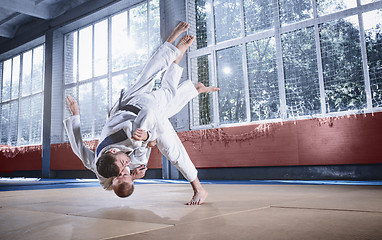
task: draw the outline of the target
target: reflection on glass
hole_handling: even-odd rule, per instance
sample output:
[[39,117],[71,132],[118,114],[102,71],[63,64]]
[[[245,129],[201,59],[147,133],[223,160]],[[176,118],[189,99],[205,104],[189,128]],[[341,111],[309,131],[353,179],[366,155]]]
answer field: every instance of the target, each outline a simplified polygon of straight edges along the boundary
[[298,0],[294,1],[284,0],[279,0],[280,10],[280,19],[281,25],[285,25],[312,18],[313,16],[313,12],[312,1],[310,0]]
[[286,94],[286,102],[288,109],[288,117],[292,118],[296,116],[310,115],[320,113],[320,95],[316,53],[314,33],[314,28],[308,28],[284,34],[282,36],[283,61],[284,67],[285,88]]
[[0,131],[1,137],[1,144],[6,145],[8,144],[9,124],[10,118],[9,113],[10,115],[10,107],[9,103],[7,103],[1,105],[1,118],[0,127],[1,133]]
[[280,106],[278,82],[277,77],[276,54],[276,46],[274,38],[268,38],[252,42],[247,44],[247,55],[248,73],[251,114],[251,120],[255,121],[267,119],[275,119],[280,118],[279,108]]
[[321,16],[336,12],[347,9],[356,7],[357,5],[357,0],[339,0],[341,1],[335,0],[316,0],[317,2],[317,11],[319,16]]
[[218,83],[220,90],[218,93],[219,99],[219,105],[220,123],[232,123],[243,122],[247,120],[245,107],[245,98],[242,96],[245,96],[243,76],[242,53],[242,45],[233,47],[217,51],[217,65]]
[[220,42],[231,39],[239,37],[241,34],[240,15],[241,17],[240,10],[240,0],[214,0],[215,31],[216,42]]
[[108,93],[107,95],[108,86],[107,79],[103,79],[98,81],[94,82],[94,100],[95,112],[94,116],[95,126],[95,135],[98,136],[100,135],[103,127],[106,121],[106,119],[108,112],[108,98],[107,100]]
[[5,101],[10,99],[11,92],[11,86],[12,68],[12,59],[11,59],[4,61],[3,67],[3,71],[2,88],[2,101]]
[[80,81],[88,79],[92,77],[92,26],[89,26],[79,31],[79,79]]
[[147,3],[145,3],[133,8],[129,10],[129,24],[130,28],[129,41],[129,48],[131,49],[129,59],[129,65],[132,66],[139,64],[143,62],[147,59],[148,41],[147,17]]
[[10,138],[9,140],[11,145],[15,146],[16,145],[17,145],[18,124],[18,100],[17,100],[10,102],[10,119],[9,132]]
[[93,103],[92,92],[92,83],[86,83],[88,84],[83,84],[79,86],[79,108],[81,109],[80,113],[81,121],[81,132],[84,139],[88,139],[91,138],[92,130],[93,115],[92,114]]
[[[198,97],[193,99],[193,109],[194,113],[193,122],[194,125],[205,125],[209,124],[213,121],[212,98],[212,94],[200,94]],[[211,55],[206,55],[195,58],[191,59],[191,65],[192,73],[191,78],[193,83],[201,82],[206,86],[212,86],[211,79],[211,74],[210,69],[211,61]]]
[[366,44],[369,73],[371,91],[372,101],[372,107],[382,107],[382,10],[376,10],[369,12],[363,13],[363,18],[365,33],[365,38]]
[[24,98],[20,100],[20,124],[19,129],[20,127],[20,133],[19,144],[21,145],[25,145],[29,144],[30,138],[30,128],[31,108],[31,104],[29,96],[28,98]]
[[273,28],[273,9],[272,5],[273,5],[272,1],[254,0],[244,0],[244,8],[245,26],[245,30],[247,35],[259,32]]
[[64,57],[65,65],[65,70],[64,68],[65,73],[64,78],[65,80],[65,84],[72,83],[77,81],[77,65],[78,67],[77,58],[77,54],[78,46],[77,48],[78,40],[78,31],[65,35]]
[[212,42],[212,30],[211,21],[213,14],[213,10],[212,1],[214,0],[196,0],[195,3],[195,8],[196,18],[194,21],[196,20],[196,36],[197,48],[202,48],[207,46],[211,44]]
[[327,112],[333,112],[360,109],[366,108],[366,102],[362,63],[359,35],[359,28],[357,24],[357,15],[349,18],[337,20],[319,25],[320,41],[321,45],[324,83]]
[[112,43],[112,70],[114,71],[123,69],[128,66],[128,59],[129,53],[134,49],[130,49],[131,44],[128,40],[127,35],[128,37],[127,30],[127,12],[125,11],[121,13],[112,17],[111,22],[112,20],[112,31],[111,35]]
[[149,2],[149,15],[150,19],[149,28],[150,36],[150,40],[149,45],[150,43],[149,56],[150,56],[157,50],[161,43],[160,36],[160,15],[159,0],[153,0]]
[[40,47],[33,49],[33,63],[32,82],[32,93],[34,93],[42,91],[43,87],[43,72],[44,54],[44,50],[43,46],[40,46]]
[[32,50],[29,51],[23,54],[23,60],[22,83],[22,87],[21,92],[22,90],[22,96],[26,96],[31,94],[31,86],[32,88],[31,81],[32,62]]
[[94,77],[95,77],[106,74],[107,72],[107,63],[108,57],[107,59],[108,49],[108,29],[107,20],[98,23],[94,25]]
[[20,55],[19,55],[15,57],[14,56],[12,63],[12,94],[11,99],[13,99],[18,98],[19,92],[20,74]]
[[42,108],[43,110],[42,103],[42,95],[41,93],[35,95],[31,97],[31,104],[32,102],[31,109],[31,137],[31,144],[41,144],[42,138],[41,139],[42,131],[42,121],[43,115]]

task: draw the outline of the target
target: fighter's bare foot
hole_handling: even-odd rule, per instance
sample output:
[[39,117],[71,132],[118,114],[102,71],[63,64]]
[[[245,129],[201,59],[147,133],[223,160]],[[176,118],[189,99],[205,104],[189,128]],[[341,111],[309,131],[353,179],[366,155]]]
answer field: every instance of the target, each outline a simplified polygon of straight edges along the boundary
[[198,191],[194,192],[194,194],[192,198],[186,205],[200,205],[204,203],[208,195],[208,193],[204,188]]
[[183,21],[181,21],[173,31],[170,35],[167,40],[167,42],[172,43],[174,42],[179,35],[187,30],[190,26],[191,25]]
[[192,44],[195,38],[194,36],[190,35],[186,35],[180,40],[176,47],[180,50],[180,55],[178,57],[174,62],[174,63],[179,64],[179,63],[183,56],[185,52]]
[[221,89],[216,87],[210,86],[212,87],[206,87],[203,83],[199,82],[198,82],[195,87],[200,95],[200,93],[215,92],[220,90]]
[[191,46],[195,38],[195,37],[191,35],[187,35],[183,37],[179,42],[176,47],[180,50],[182,56],[184,54],[187,49]]

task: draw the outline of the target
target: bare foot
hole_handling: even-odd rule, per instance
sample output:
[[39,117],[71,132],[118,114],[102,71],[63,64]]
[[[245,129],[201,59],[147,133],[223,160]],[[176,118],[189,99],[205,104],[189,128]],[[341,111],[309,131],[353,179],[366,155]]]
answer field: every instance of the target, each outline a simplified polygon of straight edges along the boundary
[[214,87],[213,86],[211,87],[206,87],[203,83],[199,82],[198,82],[195,87],[200,95],[200,93],[215,92],[220,90],[220,88]]
[[195,38],[194,36],[190,35],[186,35],[180,40],[176,47],[180,50],[180,54],[176,60],[175,59],[174,63],[178,64],[182,58],[185,52],[192,44]]
[[182,21],[183,22],[180,22],[170,35],[167,40],[167,42],[172,43],[174,42],[179,35],[187,30],[190,26],[191,25],[187,23]]
[[195,37],[191,35],[187,35],[183,37],[179,42],[176,47],[180,50],[182,56],[184,54],[187,49],[191,46],[195,38]]
[[208,193],[204,188],[198,191],[194,192],[194,194],[191,200],[185,205],[201,205],[206,199],[208,195]]

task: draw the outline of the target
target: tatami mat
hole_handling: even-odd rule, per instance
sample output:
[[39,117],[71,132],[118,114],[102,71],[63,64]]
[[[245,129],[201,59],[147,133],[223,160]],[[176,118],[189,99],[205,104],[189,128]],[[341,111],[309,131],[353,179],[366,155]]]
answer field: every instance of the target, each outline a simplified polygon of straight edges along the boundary
[[44,189],[28,191],[0,191],[0,239],[149,239],[268,239],[382,239],[382,186],[315,185],[271,184],[227,184],[203,184],[209,192],[207,202],[201,206],[187,206],[183,204],[192,197],[191,186],[183,183],[137,184],[134,194],[129,198],[121,199],[99,187],[91,187]]

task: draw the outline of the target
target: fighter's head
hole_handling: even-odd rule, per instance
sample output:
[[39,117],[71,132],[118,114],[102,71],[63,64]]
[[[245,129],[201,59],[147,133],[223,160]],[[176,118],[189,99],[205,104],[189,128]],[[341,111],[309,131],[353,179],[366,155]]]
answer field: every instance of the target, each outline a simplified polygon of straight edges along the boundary
[[113,148],[105,152],[99,157],[97,162],[96,164],[98,173],[105,178],[116,177],[120,174],[123,169],[129,166],[130,162],[130,157],[125,153],[116,148]]

